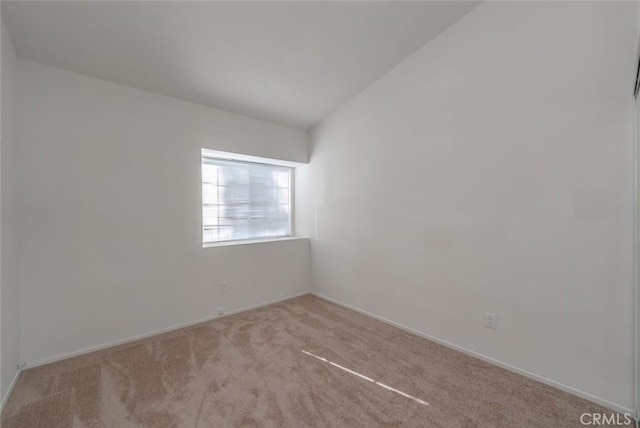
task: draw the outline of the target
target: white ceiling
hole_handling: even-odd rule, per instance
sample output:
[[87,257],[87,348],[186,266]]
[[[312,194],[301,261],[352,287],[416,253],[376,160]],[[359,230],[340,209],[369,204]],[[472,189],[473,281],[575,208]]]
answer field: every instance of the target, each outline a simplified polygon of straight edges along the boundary
[[303,129],[310,128],[471,10],[478,2],[437,2],[433,1],[385,2],[247,2],[42,1],[2,1],[2,16],[20,57],[122,84]]

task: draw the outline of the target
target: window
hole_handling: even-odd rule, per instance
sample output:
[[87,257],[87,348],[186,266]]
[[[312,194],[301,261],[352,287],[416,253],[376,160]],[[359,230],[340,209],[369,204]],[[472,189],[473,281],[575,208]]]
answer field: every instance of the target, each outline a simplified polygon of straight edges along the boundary
[[285,166],[229,159],[207,156],[203,149],[202,162],[203,244],[231,241],[287,237],[291,236],[291,211],[292,168]]

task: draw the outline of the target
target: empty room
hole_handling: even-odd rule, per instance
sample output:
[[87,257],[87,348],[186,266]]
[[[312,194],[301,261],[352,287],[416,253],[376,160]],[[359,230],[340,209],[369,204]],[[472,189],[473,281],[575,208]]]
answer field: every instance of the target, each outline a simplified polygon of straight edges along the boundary
[[640,3],[630,1],[1,1],[0,236],[0,424],[3,428],[408,427],[563,427],[638,426],[640,333],[639,267]]

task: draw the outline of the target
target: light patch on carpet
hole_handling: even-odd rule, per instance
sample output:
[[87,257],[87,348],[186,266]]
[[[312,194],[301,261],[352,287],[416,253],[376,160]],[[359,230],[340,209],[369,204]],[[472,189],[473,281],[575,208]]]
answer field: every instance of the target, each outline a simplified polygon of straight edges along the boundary
[[362,374],[338,364],[327,359],[316,355],[304,350],[300,350],[305,354],[311,356],[332,366],[340,369],[358,377],[373,383],[379,386],[388,390],[396,393],[404,397],[411,399],[420,404],[427,406],[429,406],[429,403],[411,395],[370,378]]

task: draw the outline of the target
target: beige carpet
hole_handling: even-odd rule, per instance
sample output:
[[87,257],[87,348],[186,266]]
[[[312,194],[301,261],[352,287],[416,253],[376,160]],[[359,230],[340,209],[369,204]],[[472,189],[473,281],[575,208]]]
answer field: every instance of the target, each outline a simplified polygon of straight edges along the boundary
[[579,427],[582,412],[608,412],[594,404],[311,296],[306,296],[139,341],[24,371],[5,409],[2,426],[6,428],[107,427],[364,427],[389,426],[429,427]]

